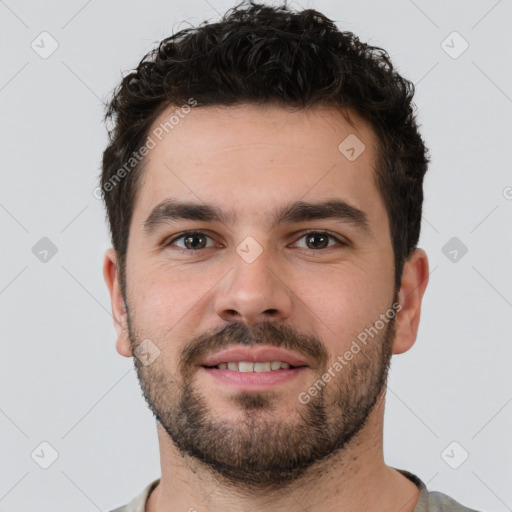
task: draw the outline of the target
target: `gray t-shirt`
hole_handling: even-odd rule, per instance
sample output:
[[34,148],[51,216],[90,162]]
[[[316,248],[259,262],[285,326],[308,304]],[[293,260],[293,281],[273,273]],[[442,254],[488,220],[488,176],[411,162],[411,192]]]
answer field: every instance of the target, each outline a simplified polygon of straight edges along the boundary
[[[474,509],[467,508],[443,493],[435,491],[428,491],[423,481],[413,474],[404,470],[394,468],[413,482],[420,489],[420,494],[416,505],[413,512],[479,512]],[[151,493],[156,487],[161,479],[156,479],[147,486],[142,492],[126,505],[111,511],[112,512],[145,512],[145,506],[148,498]]]

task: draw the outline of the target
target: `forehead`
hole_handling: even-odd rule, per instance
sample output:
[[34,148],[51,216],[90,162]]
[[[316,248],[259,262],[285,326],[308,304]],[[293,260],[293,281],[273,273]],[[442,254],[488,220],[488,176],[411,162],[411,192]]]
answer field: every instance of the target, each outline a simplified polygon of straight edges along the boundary
[[193,108],[181,111],[178,117],[179,107],[171,106],[156,119],[149,132],[153,147],[146,158],[135,202],[133,218],[139,224],[152,208],[167,198],[190,200],[218,205],[250,223],[256,223],[275,205],[301,200],[313,201],[340,198],[367,212],[369,217],[377,220],[386,214],[375,184],[376,138],[369,124],[353,112],[348,112],[350,122],[339,110],[323,107],[302,110],[273,106],[237,105]]

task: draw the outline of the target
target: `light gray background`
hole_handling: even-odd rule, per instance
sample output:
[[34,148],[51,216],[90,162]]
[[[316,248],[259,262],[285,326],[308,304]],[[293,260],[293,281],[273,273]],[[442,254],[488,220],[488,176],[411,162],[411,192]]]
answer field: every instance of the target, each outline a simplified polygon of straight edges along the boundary
[[[216,17],[234,4],[227,0],[147,1],[56,0],[52,1],[0,0],[0,173],[1,266],[0,271],[1,348],[0,393],[0,511],[105,511],[127,502],[160,473],[155,422],[142,397],[131,361],[117,355],[108,294],[102,275],[102,256],[109,245],[102,205],[93,195],[106,135],[102,125],[103,103],[123,72],[132,68],[160,39],[185,26]],[[512,316],[512,177],[510,160],[512,97],[512,4],[511,0],[435,1],[416,0],[372,1],[320,0],[290,4],[318,9],[364,40],[387,49],[400,72],[415,82],[419,121],[433,158],[425,183],[425,207],[421,245],[429,254],[431,270],[417,343],[410,352],[394,357],[389,384],[384,434],[386,463],[418,474],[432,490],[439,490],[478,510],[512,511],[511,462],[512,401],[510,320]],[[452,469],[440,454],[455,440],[470,456],[458,469]],[[59,251],[44,263],[31,250],[42,237],[48,237]],[[441,250],[453,236],[465,244],[469,251],[454,263]],[[31,48],[32,41],[47,52],[51,43],[44,31],[58,42],[59,48],[45,60]],[[60,455],[46,471],[37,464],[50,456],[50,449],[38,446],[46,440]],[[448,452],[451,464],[460,460],[460,448]],[[456,58],[464,43],[453,31],[469,43],[468,49]]]

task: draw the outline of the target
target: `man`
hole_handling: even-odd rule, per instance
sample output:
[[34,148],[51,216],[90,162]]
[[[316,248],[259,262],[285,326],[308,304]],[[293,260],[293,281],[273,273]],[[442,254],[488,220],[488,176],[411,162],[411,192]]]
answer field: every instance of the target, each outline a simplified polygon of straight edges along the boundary
[[416,340],[422,300],[429,276],[426,252],[418,248],[423,195],[422,183],[429,159],[412,111],[413,85],[396,73],[385,51],[362,43],[351,32],[340,32],[331,21],[315,10],[293,12],[287,8],[244,3],[230,10],[220,22],[185,30],[165,40],[126,77],[115,92],[106,117],[114,122],[103,162],[101,183],[114,245],[105,255],[104,274],[111,296],[119,354],[133,358],[143,393],[157,420],[162,475],[120,511],[325,511],[469,511],[448,496],[428,491],[418,476],[384,464],[382,440],[386,384],[391,355],[406,352]]

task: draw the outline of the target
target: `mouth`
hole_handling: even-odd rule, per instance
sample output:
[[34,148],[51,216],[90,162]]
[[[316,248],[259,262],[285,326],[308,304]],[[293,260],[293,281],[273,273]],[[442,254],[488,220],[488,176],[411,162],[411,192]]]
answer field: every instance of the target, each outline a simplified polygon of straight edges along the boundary
[[270,346],[234,346],[212,355],[207,356],[204,360],[200,362],[201,366],[209,368],[228,369],[232,371],[247,372],[256,372],[277,371],[281,369],[287,369],[308,366],[308,362],[304,357],[297,353],[279,348]]
[[227,370],[244,373],[254,372],[258,373],[282,370],[286,370],[306,367],[306,365],[293,366],[286,362],[280,361],[255,362],[247,361],[230,361],[228,362],[224,362],[211,366],[203,365],[204,368],[211,369]]
[[208,357],[200,363],[200,368],[216,382],[235,386],[240,391],[254,391],[263,390],[273,386],[287,382],[297,377],[309,368],[308,361],[298,354],[274,347],[265,346],[251,347],[243,347],[239,346],[230,348]]

